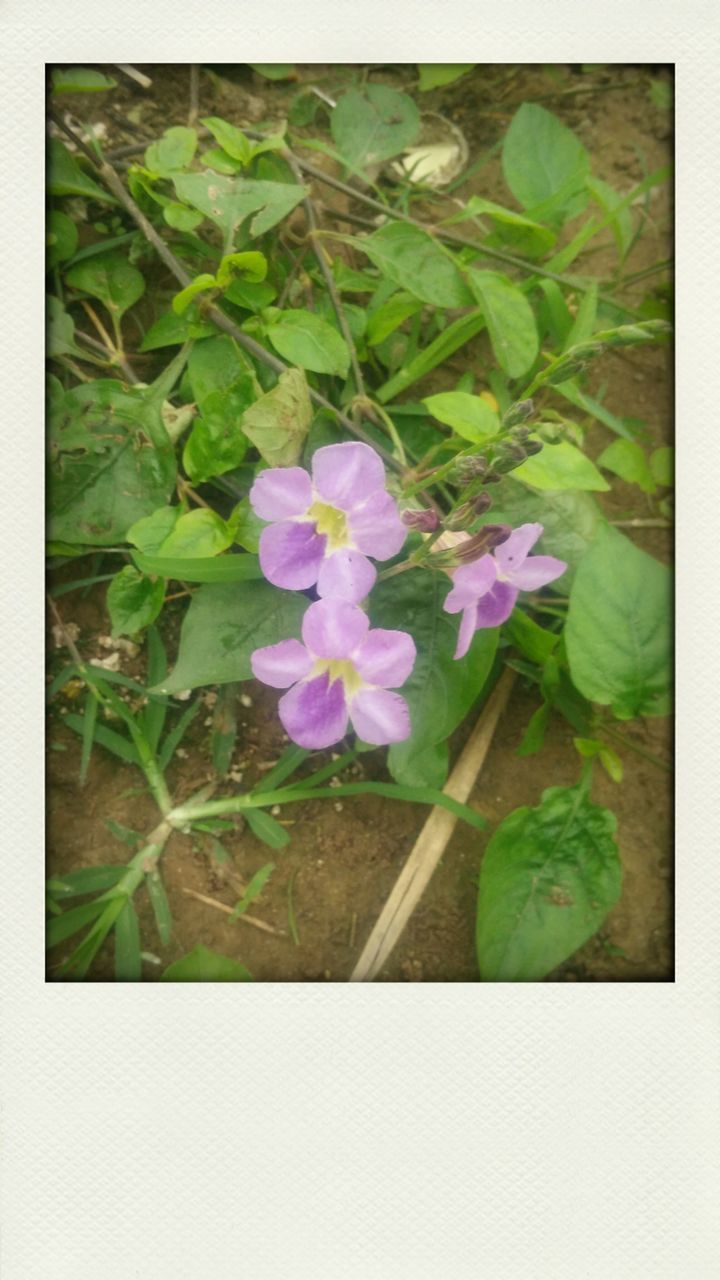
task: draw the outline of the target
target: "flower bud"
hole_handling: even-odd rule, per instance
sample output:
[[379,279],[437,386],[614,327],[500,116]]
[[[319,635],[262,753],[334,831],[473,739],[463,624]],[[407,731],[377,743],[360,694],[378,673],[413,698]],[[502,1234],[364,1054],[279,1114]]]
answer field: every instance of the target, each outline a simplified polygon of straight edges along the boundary
[[540,440],[530,440],[526,441],[524,446],[526,455],[529,457],[535,455],[541,451],[544,446]]
[[535,410],[533,399],[527,399],[512,403],[502,418],[503,427],[508,428],[524,423],[534,414]]
[[401,513],[401,518],[404,525],[409,529],[415,530],[422,533],[431,533],[438,529],[440,522],[437,513],[431,509],[407,509]]
[[482,515],[489,510],[492,505],[492,499],[489,494],[482,492],[472,499],[472,507],[476,516]]
[[454,470],[454,474],[459,485],[464,486],[476,479],[482,478],[488,465],[487,458],[483,455],[474,455],[461,458],[457,460]]
[[462,564],[470,563],[479,559],[507,540],[512,532],[512,527],[507,524],[488,524],[476,534],[455,548],[455,559]]

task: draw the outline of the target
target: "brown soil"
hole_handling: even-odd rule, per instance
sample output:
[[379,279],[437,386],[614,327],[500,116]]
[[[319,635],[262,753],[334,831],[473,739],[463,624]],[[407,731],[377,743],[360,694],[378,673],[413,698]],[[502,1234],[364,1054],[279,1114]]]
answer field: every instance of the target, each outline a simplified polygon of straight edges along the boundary
[[[203,837],[172,836],[161,863],[174,921],[172,942],[161,948],[144,891],[136,896],[146,954],[143,977],[154,981],[166,965],[200,943],[243,961],[259,981],[346,981],[427,815],[426,808],[365,796],[287,806],[279,816],[291,834],[291,843],[278,853],[268,849],[240,822],[222,840],[232,857],[231,874],[246,882],[267,861],[277,865],[264,891],[250,911],[279,932],[268,934],[241,920],[231,924],[219,910],[188,895],[189,889],[232,907],[239,894],[213,861]],[[518,680],[470,802],[491,822],[485,835],[460,823],[426,892],[380,978],[389,981],[476,981],[473,935],[477,876],[483,849],[496,824],[517,806],[537,803],[545,786],[573,784],[579,774],[571,727],[555,716],[540,755],[522,758],[515,754],[538,697]],[[521,100],[541,100],[576,130],[590,150],[596,172],[623,192],[670,160],[670,114],[652,105],[648,93],[651,68],[601,68],[591,76],[594,93],[567,93],[589,82],[568,68],[479,68],[459,84],[426,95],[428,110],[443,110],[464,128],[473,154],[493,145]],[[597,936],[551,976],[549,981],[666,981],[672,978],[672,804],[670,775],[635,752],[620,748],[626,779],[618,786],[597,771],[592,798],[616,811],[624,880],[622,898]],[[84,789],[78,786],[79,739],[61,724],[56,712],[70,706],[63,695],[51,713],[49,732],[49,871],[60,874],[85,865],[126,862],[129,852],[105,826],[108,819],[148,833],[158,814],[137,773],[96,748]],[[671,366],[667,349],[644,348],[605,357],[594,370],[591,391],[606,385],[605,404],[617,414],[642,419],[655,446],[671,439]],[[183,122],[187,112],[187,68],[152,67],[153,87],[147,97],[121,88],[106,119],[113,145],[153,136],[169,125]],[[240,709],[240,730],[232,767],[243,769],[242,790],[262,776],[261,766],[277,759],[284,745],[272,691],[248,683],[253,706]],[[290,89],[242,72],[238,83],[201,77],[200,115],[217,113],[236,120],[282,116]],[[181,799],[212,776],[208,729],[201,712],[168,774],[172,794]],[[102,588],[65,595],[58,602],[64,620],[79,625],[78,645],[85,657],[102,656],[96,637],[109,631]],[[669,194],[665,187],[651,197],[646,231],[632,251],[625,271],[640,271],[669,254]],[[628,740],[653,755],[671,758],[670,723],[649,719],[621,727]],[[609,517],[620,520],[649,515],[639,489],[617,482],[603,500]],[[625,529],[639,546],[668,561],[672,541],[666,529]],[[493,160],[461,190],[502,198],[497,165]],[[472,360],[473,348],[460,351],[441,385],[450,385]],[[105,948],[90,980],[112,979],[112,951]],[[301,69],[301,77],[318,85],[343,74],[316,67]],[[168,611],[166,639],[171,653],[182,611],[181,602]],[[590,451],[596,455],[614,436],[596,424],[590,434]],[[381,752],[362,759],[365,777],[384,777]],[[288,925],[288,893],[292,896],[299,941],[293,942]],[[142,675],[142,655],[122,663],[125,673]],[[614,261],[610,250],[591,259],[592,271]],[[451,744],[456,756],[470,730],[467,724]],[[655,278],[627,296],[639,303]],[[126,112],[134,107],[135,124],[128,125]],[[51,670],[61,664],[61,655],[52,655]]]

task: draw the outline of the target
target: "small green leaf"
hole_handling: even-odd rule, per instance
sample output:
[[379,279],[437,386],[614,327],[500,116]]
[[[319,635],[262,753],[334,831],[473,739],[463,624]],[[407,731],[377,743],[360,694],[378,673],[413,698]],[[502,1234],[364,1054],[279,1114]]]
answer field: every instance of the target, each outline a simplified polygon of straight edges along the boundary
[[50,194],[56,196],[80,196],[112,205],[117,205],[117,200],[108,193],[92,179],[88,177],[72,155],[60,140],[51,137],[48,143],[48,189]]
[[113,636],[127,635],[133,636],[151,624],[158,616],[163,606],[165,595],[165,584],[161,579],[154,580],[139,572],[131,566],[125,566],[113,579],[109,586],[107,596],[107,605],[111,620]]
[[55,68],[52,73],[52,94],[86,93],[106,91],[116,87],[117,81],[94,69],[74,67],[65,69]]
[[128,530],[126,536],[127,540],[142,552],[155,554],[175,526],[182,513],[182,507],[178,505],[161,507],[150,515],[141,519],[133,524]]
[[244,221],[250,217],[249,234],[254,237],[262,235],[287,216],[308,193],[305,187],[295,184],[248,179],[241,177],[224,177],[208,171],[201,173],[172,175],[178,198],[198,209],[224,232],[227,244],[233,244],[238,230]]
[[461,211],[444,220],[442,225],[454,225],[469,219],[488,218],[494,230],[494,235],[488,238],[488,244],[496,240],[511,246],[514,250],[530,257],[537,257],[547,252],[556,242],[557,236],[551,229],[515,211],[478,196],[471,196]]
[[99,893],[112,888],[120,880],[126,869],[124,865],[99,865],[83,868],[48,880],[46,887],[48,892],[59,901],[84,894]]
[[412,98],[385,85],[368,84],[362,89],[353,88],[341,96],[331,115],[331,132],[336,147],[342,158],[352,170],[364,169],[394,157],[415,140],[420,130],[420,113]]
[[649,462],[651,473],[658,485],[665,487],[671,487],[674,482],[674,449],[669,446],[661,446],[652,452]]
[[[207,117],[202,120],[203,125],[207,128],[219,144],[222,151],[243,167],[247,167],[252,159],[252,144],[242,130],[222,119],[217,117]],[[208,160],[207,153],[203,159]]]
[[615,714],[624,719],[640,715],[666,714],[671,678],[671,576],[668,569],[613,528],[605,527],[598,533],[592,546],[579,564],[572,587],[565,631],[565,641],[572,680],[579,691],[590,701],[612,706]]
[[481,443],[495,436],[499,432],[500,424],[498,416],[484,398],[459,391],[436,394],[425,398],[422,402],[433,416],[443,423],[451,427],[463,438],[474,443]]
[[521,609],[515,608],[505,624],[505,630],[509,639],[515,646],[529,661],[543,666],[556,647],[559,639],[558,635],[540,626]]
[[237,276],[250,283],[258,283],[264,280],[267,274],[268,266],[267,259],[264,254],[256,251],[247,251],[226,255],[222,258],[216,276],[216,282],[219,287],[224,289]]
[[533,714],[527,726],[521,742],[517,749],[515,754],[521,757],[529,756],[539,751],[543,745],[551,714],[551,704],[545,701]]
[[445,64],[434,63],[430,64],[418,64],[419,80],[418,87],[421,93],[453,83],[471,70],[477,64]]
[[208,273],[203,273],[194,278],[191,283],[173,297],[171,307],[177,316],[182,316],[197,295],[216,287],[216,277]]
[[184,343],[190,338],[200,338],[213,335],[216,331],[213,323],[203,321],[198,318],[197,309],[191,306],[182,317],[173,312],[162,316],[149,328],[139,348],[142,353]]
[[52,210],[48,213],[46,227],[46,270],[51,271],[61,262],[65,261],[73,256],[77,248],[78,240],[78,230],[76,225],[68,215],[58,210]]
[[547,445],[538,453],[529,458],[513,471],[514,478],[538,490],[560,491],[564,490],[607,491],[610,487],[604,479],[593,462],[575,446],[565,441],[556,444]]
[[448,358],[485,327],[485,316],[482,310],[473,310],[449,324],[430,344],[400,368],[376,393],[378,400],[384,404],[393,399]]
[[263,460],[273,467],[294,465],[299,461],[312,419],[312,409],[305,375],[301,369],[290,369],[281,374],[275,387],[261,397],[244,412],[241,424],[243,432],[258,450]]
[[50,950],[81,930],[84,926],[97,918],[105,908],[105,903],[101,898],[71,909],[67,911],[49,921],[46,930],[46,948]]
[[156,869],[146,875],[145,882],[152,907],[156,925],[161,944],[166,947],[170,942],[172,931],[172,914],[163,882],[159,871]]
[[255,810],[248,810],[246,816],[248,825],[255,836],[270,847],[277,850],[286,846],[290,839],[288,832],[274,817],[260,809]]
[[170,965],[160,977],[160,982],[225,982],[252,981],[249,971],[239,962],[199,945],[181,959]]
[[138,917],[131,899],[127,898],[125,904],[119,913],[115,925],[115,981],[120,982],[133,982],[140,981],[142,972],[140,933]]
[[492,272],[469,270],[468,278],[476,299],[483,309],[494,354],[502,370],[511,378],[518,378],[526,374],[538,355],[539,341],[534,315],[526,296],[508,278]]
[[172,177],[176,172],[189,166],[196,151],[198,139],[196,131],[191,127],[175,126],[166,130],[161,138],[149,146],[145,152],[144,161],[146,167],[152,174],[162,177]]
[[354,245],[370,258],[386,278],[424,302],[446,309],[471,305],[473,298],[450,251],[420,227],[395,221],[386,224],[368,236],[349,238]]
[[[275,867],[275,863],[268,863],[259,869],[252,877],[242,897],[236,905],[229,920],[233,921],[243,914],[251,904],[260,894]],[[270,831],[272,827],[267,826],[261,827],[266,833]],[[275,821],[268,815],[261,815],[266,818],[270,817],[270,824]],[[288,836],[283,828],[279,828],[283,835]],[[262,812],[258,810],[252,817],[256,817]],[[270,843],[264,834],[261,838]],[[281,847],[276,840],[274,847]],[[281,844],[288,843],[286,838]],[[274,823],[276,828],[280,824]]]
[[218,555],[232,544],[233,538],[228,529],[226,521],[209,508],[199,508],[180,516],[166,538],[157,550],[158,558],[177,558],[191,559],[212,557]]
[[643,449],[638,443],[623,439],[619,439],[612,442],[597,458],[598,465],[612,472],[627,482],[638,485],[643,492],[651,494],[655,492],[657,487]]
[[333,374],[345,377],[348,371],[350,359],[349,351],[346,343],[333,326],[312,312],[298,309],[280,313],[278,318],[267,330],[267,337],[278,352],[292,365],[318,373]]
[[141,273],[121,256],[113,252],[86,260],[77,264],[66,273],[66,282],[74,288],[100,300],[117,320],[142,296],[145,290],[145,282]]
[[380,344],[406,320],[421,311],[423,305],[421,300],[404,291],[396,293],[369,315],[367,327],[368,345],[373,346]]
[[567,788],[555,787],[544,791],[538,808],[519,808],[505,818],[488,844],[482,863],[479,882],[476,943],[481,980],[499,982],[540,981],[594,935],[621,892],[621,870],[615,838],[616,817],[609,810],[592,804],[582,786]]

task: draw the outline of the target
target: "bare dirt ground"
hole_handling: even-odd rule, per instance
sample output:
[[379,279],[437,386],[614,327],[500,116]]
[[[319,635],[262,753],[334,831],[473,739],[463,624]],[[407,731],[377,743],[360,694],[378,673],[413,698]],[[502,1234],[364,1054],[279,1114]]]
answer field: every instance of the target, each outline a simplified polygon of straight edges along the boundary
[[[161,862],[174,922],[170,946],[160,947],[147,898],[136,895],[147,959],[142,977],[154,981],[166,965],[200,943],[243,961],[258,981],[346,981],[427,815],[426,808],[367,796],[292,805],[282,811],[292,842],[277,854],[270,851],[241,822],[222,840],[233,856],[229,875],[212,862],[209,840],[173,835]],[[380,978],[386,981],[477,981],[473,939],[477,876],[483,849],[496,823],[517,806],[536,804],[545,786],[572,784],[579,772],[568,723],[554,716],[541,754],[522,758],[515,754],[538,697],[518,679],[470,802],[491,821],[486,835],[458,826],[430,885]],[[575,129],[591,153],[595,172],[623,193],[671,158],[671,114],[652,104],[649,77],[668,74],[648,67],[611,67],[580,77],[570,68],[478,68],[461,82],[427,95],[427,109],[443,111],[465,131],[472,156],[494,145],[522,100],[540,101]],[[592,797],[616,811],[624,880],[622,898],[596,937],[546,980],[553,981],[667,981],[672,979],[672,776],[634,751],[619,749],[626,770],[620,786],[597,773]],[[158,821],[154,803],[139,788],[139,776],[96,747],[84,789],[78,786],[80,740],[62,725],[57,713],[71,705],[63,696],[50,713],[48,732],[48,872],[61,874],[81,866],[127,861],[128,851],[107,828],[108,819],[145,833]],[[642,419],[653,446],[670,441],[672,430],[672,364],[668,350],[655,348],[605,356],[594,371],[590,391],[606,386],[605,404],[617,414]],[[153,87],[146,95],[119,88],[105,119],[113,146],[151,137],[187,119],[187,67],[152,67]],[[295,86],[270,83],[243,69],[235,79],[200,77],[200,115],[217,114],[239,121],[280,116]],[[284,745],[271,691],[248,683],[252,706],[240,710],[240,729],[232,767],[243,771],[242,790],[262,776],[262,766],[277,759]],[[72,592],[58,601],[64,620],[79,625],[78,645],[85,658],[101,654],[97,637],[110,631],[102,586],[87,593]],[[634,248],[625,270],[638,272],[670,254],[670,196],[667,187],[652,197],[645,232]],[[201,713],[184,744],[186,756],[171,765],[169,780],[179,798],[212,776],[208,728]],[[232,877],[246,882],[268,860],[277,866],[252,912],[277,931],[269,934],[242,919],[231,924],[218,908],[190,895],[195,892],[230,907],[238,900]],[[646,720],[622,728],[639,748],[669,761],[673,746],[668,721]],[[648,514],[637,489],[616,482],[610,495],[599,495],[610,518],[624,520]],[[459,192],[503,199],[499,163],[492,158]],[[658,528],[625,529],[641,547],[668,561],[672,552],[671,534]],[[450,385],[473,361],[473,344],[461,350],[432,390]],[[163,626],[171,658],[183,607],[178,603]],[[112,979],[112,952],[104,950],[89,980]],[[614,437],[597,423],[590,433],[590,451],[596,455]],[[381,752],[362,759],[365,777],[384,777]],[[301,77],[320,84],[328,68],[300,68]],[[455,757],[471,729],[472,716],[451,743]],[[290,896],[299,938],[293,941],[287,921]],[[122,668],[142,678],[142,655]],[[410,83],[412,67],[397,69],[397,84]],[[640,302],[649,285],[641,282],[628,296]],[[50,671],[66,660],[50,648]],[[596,255],[591,269],[601,270],[608,249]]]

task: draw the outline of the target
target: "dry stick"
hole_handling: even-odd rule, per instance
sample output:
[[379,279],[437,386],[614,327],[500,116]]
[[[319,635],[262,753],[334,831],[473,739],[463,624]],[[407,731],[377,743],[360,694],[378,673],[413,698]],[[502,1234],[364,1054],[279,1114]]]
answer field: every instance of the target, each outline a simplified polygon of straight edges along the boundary
[[[446,847],[456,824],[457,818],[444,809],[434,807],[422,829],[350,977],[350,981],[371,981],[376,977],[400,938]],[[506,705],[516,674],[507,668],[489,698],[471,736],[444,789],[446,795],[465,803],[484,763],[499,719]]]
[[[191,283],[191,277],[156,231],[124,187],[112,165],[106,160],[99,161],[92,152],[63,120],[53,112],[49,112],[49,117],[64,132],[92,163],[99,176],[128,212],[171,272],[184,288]],[[231,336],[250,354],[278,373],[287,373],[289,366],[269,352],[243,331],[216,305],[211,304],[207,306],[207,313],[216,325]],[[347,431],[366,443],[382,456],[387,465],[399,473],[405,472],[403,466],[386,450],[372,440],[364,430],[313,388],[308,388],[311,401],[332,413]]]
[[[213,898],[188,888],[183,887],[183,893],[228,915],[233,915],[234,909]],[[282,932],[274,928],[258,918],[243,912],[235,918],[263,931],[278,936],[285,936]]]

